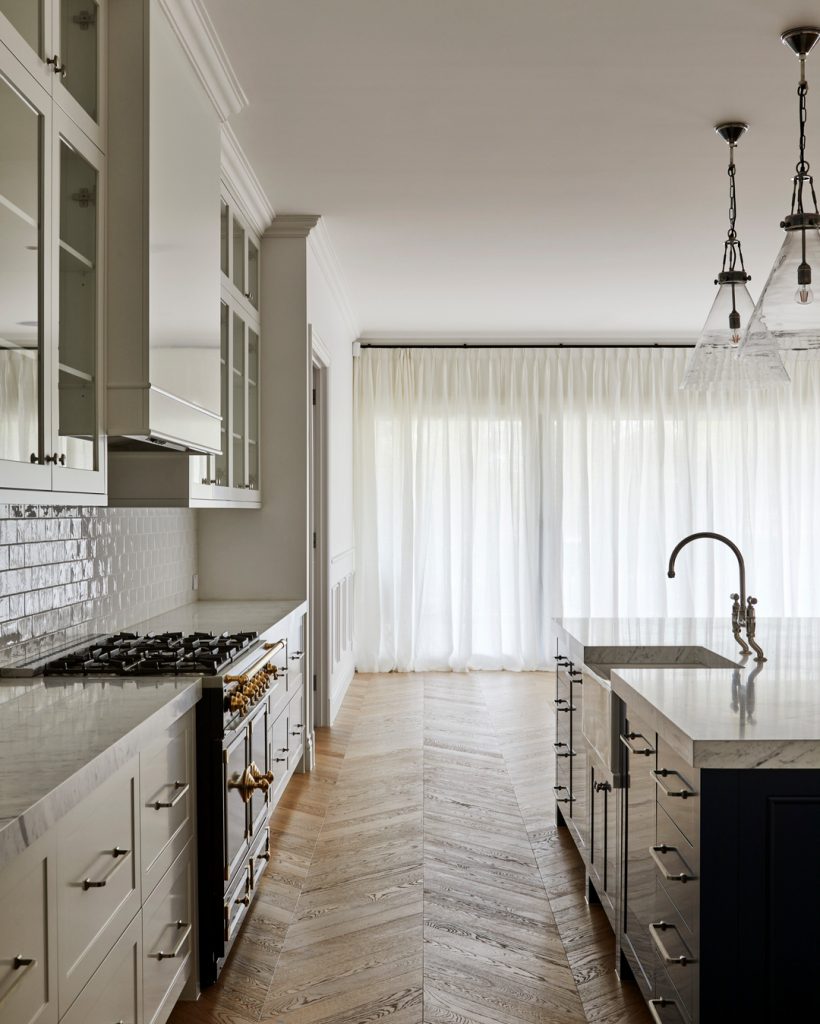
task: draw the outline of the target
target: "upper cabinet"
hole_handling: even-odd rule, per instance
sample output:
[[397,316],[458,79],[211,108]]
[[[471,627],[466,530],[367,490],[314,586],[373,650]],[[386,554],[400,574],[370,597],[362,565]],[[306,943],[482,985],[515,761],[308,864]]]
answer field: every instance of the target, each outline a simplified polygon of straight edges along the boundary
[[220,192],[220,120],[163,6],[150,0],[111,3],[108,28],[110,58],[108,159],[110,167],[108,297],[108,426],[111,446],[123,449],[151,446],[186,452],[217,452],[221,450],[220,228],[215,210]]
[[21,63],[79,128],[100,148],[104,150],[105,109],[105,62],[107,0],[0,0],[0,37]]
[[[102,304],[100,273],[104,256],[104,163],[99,126],[67,92],[68,71],[59,84],[46,62],[44,43],[56,38],[65,3],[36,4],[33,0],[0,0],[0,121],[5,133],[0,155],[0,494],[7,498],[15,491],[56,492],[100,502],[105,491],[105,446],[102,422]],[[85,30],[71,22],[78,32],[89,32],[86,55],[94,69],[95,87],[77,86],[77,93],[95,97],[88,107],[98,116],[97,90],[103,64],[99,34],[104,23],[104,8],[93,2],[85,7],[94,16]],[[72,37],[67,27],[62,38]]]

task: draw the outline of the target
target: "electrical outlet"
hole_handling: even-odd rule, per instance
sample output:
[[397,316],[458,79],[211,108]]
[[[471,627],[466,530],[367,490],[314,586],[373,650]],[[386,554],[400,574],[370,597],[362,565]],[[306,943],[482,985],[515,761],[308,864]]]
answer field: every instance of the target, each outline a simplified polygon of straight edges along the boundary
[[198,573],[194,573],[192,577],[192,590],[197,592],[199,584],[199,578]]

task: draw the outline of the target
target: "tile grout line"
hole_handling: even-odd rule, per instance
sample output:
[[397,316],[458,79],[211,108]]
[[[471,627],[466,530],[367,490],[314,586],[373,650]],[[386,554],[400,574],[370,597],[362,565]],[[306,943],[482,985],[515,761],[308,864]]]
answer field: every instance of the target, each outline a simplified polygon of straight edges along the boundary
[[483,681],[479,681],[479,688],[488,718],[500,752],[513,794],[518,812],[531,850],[541,884],[555,924],[556,933],[560,940],[567,962],[567,966],[584,1020],[588,1020],[586,1011],[563,940],[555,918],[555,913],[539,860],[526,819],[522,810],[513,774],[510,770],[509,761],[506,752],[505,745],[498,732],[493,714],[490,710],[485,694]]

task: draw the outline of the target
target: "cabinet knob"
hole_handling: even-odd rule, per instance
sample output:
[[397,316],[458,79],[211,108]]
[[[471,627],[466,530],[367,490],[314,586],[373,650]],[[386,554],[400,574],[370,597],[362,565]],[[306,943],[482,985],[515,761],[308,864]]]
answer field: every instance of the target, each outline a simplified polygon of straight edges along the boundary
[[43,464],[42,458],[36,453],[30,453],[30,464]]

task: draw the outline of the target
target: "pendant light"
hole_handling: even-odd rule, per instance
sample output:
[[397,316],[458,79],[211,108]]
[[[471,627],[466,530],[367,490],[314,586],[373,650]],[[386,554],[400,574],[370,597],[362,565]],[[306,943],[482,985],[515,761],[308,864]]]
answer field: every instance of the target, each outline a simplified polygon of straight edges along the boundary
[[772,336],[780,349],[820,349],[820,217],[814,183],[806,156],[806,100],[808,89],[805,73],[806,58],[820,37],[820,28],[804,27],[782,33],[781,40],[799,57],[800,77],[797,91],[799,116],[799,155],[794,174],[790,212],[780,224],[787,234],[750,320],[747,335],[743,343],[743,354],[752,354],[759,346],[768,344],[768,337]]
[[724,245],[722,268],[715,281],[718,290],[697,343],[688,360],[681,387],[685,389],[704,390],[738,384],[749,387],[788,382],[789,378],[775,344],[769,339],[768,346],[761,342],[746,359],[738,359],[741,343],[754,308],[754,303],[745,285],[751,280],[745,269],[741,244],[736,229],[737,206],[735,152],[738,141],[749,128],[744,122],[726,122],[716,126],[715,131],[729,146],[728,178],[729,182],[729,226]]

